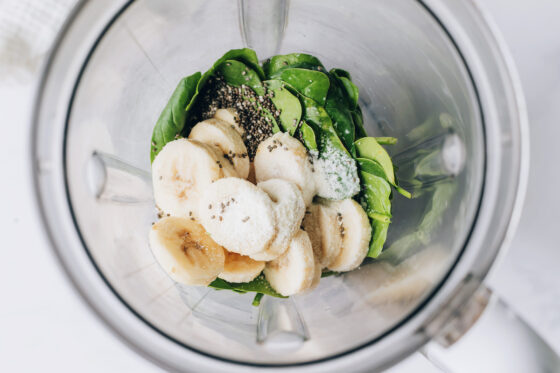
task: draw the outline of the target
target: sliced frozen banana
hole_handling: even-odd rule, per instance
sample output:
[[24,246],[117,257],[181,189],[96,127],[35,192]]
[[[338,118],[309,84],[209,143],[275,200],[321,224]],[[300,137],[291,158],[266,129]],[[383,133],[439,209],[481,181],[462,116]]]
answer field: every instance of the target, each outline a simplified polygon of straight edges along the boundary
[[339,255],[328,266],[329,269],[337,272],[350,271],[358,267],[364,260],[368,252],[368,247],[371,237],[371,226],[367,215],[359,203],[354,200],[349,198],[341,201],[331,202],[328,205],[335,210],[337,215],[337,226],[342,237],[342,248]]
[[247,149],[240,135],[231,125],[220,119],[212,118],[198,123],[193,127],[189,135],[189,139],[196,140],[208,144],[213,145],[220,149],[223,153],[225,158],[232,164],[239,177],[243,178],[247,178],[249,174],[249,158],[247,153]]
[[234,283],[240,283],[249,282],[256,278],[263,270],[266,263],[263,261],[257,261],[250,258],[250,257],[226,251],[224,270],[217,276],[226,281]]
[[154,160],[152,164],[152,179],[155,203],[164,214],[182,217],[197,217],[200,193],[213,182],[235,172],[229,164],[223,164],[223,160],[218,156],[219,152],[206,144],[185,139],[177,139],[166,144]]
[[301,192],[297,186],[293,183],[282,179],[270,179],[256,185],[266,192],[273,202],[273,208],[276,219],[276,235],[265,251],[256,253],[251,255],[253,259],[266,261],[273,260],[286,251],[294,234],[300,229],[301,223],[305,213],[305,206]]
[[257,182],[265,181],[269,179],[278,178],[290,181],[296,184],[302,192],[303,198],[306,206],[310,205],[316,190],[314,175],[314,170],[306,149],[298,140],[286,133],[279,132],[260,143],[255,156],[254,161],[256,178]]
[[340,254],[342,246],[342,235],[340,231],[340,225],[337,219],[337,212],[331,207],[321,204],[313,204],[307,209],[303,223],[303,228],[308,234],[311,240],[315,256],[323,268],[328,267]]
[[229,124],[231,128],[235,129],[240,135],[244,135],[245,131],[240,125],[239,116],[236,110],[232,108],[226,108],[224,109],[218,109],[214,115],[214,118],[219,119]]
[[250,255],[265,250],[276,234],[276,219],[273,208],[273,204],[269,196],[255,185],[244,179],[231,177],[219,180],[208,186],[202,194],[199,203],[200,222],[211,235],[214,240],[229,251],[244,255]]
[[177,217],[165,217],[153,225],[149,234],[149,243],[153,254],[159,264],[175,282],[187,285],[207,285],[217,278],[218,274],[223,273],[225,258],[224,249],[211,238],[200,224],[193,220]]
[[264,272],[265,277],[273,288],[279,293],[285,296],[289,296],[306,290],[312,285],[315,273],[315,261],[313,255],[313,250],[307,233],[300,229],[294,236],[286,252],[276,259],[267,263]]

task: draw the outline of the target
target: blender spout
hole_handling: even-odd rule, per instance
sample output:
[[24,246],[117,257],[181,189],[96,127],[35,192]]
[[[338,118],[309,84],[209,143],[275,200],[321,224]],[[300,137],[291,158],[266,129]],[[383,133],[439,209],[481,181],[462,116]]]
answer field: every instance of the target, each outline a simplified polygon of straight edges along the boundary
[[240,28],[244,44],[248,47],[254,49],[258,55],[265,58],[277,54],[283,40],[288,18],[289,0],[269,0],[265,1],[259,0],[238,0],[239,20]]
[[99,201],[105,201],[131,204],[153,202],[153,197],[151,179],[150,173],[135,167],[111,155],[94,151],[86,166],[86,176],[89,189],[92,195]]
[[263,345],[267,350],[277,353],[283,353],[298,350],[309,337],[308,331],[303,319],[292,298],[284,299],[265,296],[260,304],[257,326],[257,343]]

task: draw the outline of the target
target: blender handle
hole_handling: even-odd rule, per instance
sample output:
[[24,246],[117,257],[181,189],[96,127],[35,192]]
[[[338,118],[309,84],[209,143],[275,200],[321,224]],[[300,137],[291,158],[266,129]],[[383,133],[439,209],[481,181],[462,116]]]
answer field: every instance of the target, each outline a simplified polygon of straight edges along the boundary
[[490,372],[494,373],[507,372],[560,372],[560,358],[550,345],[545,341],[501,299],[488,288],[482,285],[467,305],[456,312],[455,317],[443,327],[439,333],[423,348],[422,352],[436,367],[445,372]]

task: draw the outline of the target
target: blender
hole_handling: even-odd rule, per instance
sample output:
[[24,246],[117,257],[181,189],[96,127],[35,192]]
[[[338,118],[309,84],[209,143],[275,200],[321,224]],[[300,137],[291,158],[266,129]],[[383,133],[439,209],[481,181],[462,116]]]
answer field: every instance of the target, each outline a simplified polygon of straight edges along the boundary
[[[515,227],[524,193],[528,162],[526,117],[518,82],[502,43],[480,11],[470,1],[414,0],[383,1],[227,0],[154,0],[79,2],[61,32],[44,69],[33,118],[32,161],[37,200],[49,239],[68,276],[94,311],[130,346],[168,369],[192,371],[244,371],[254,369],[317,371],[377,371],[392,365],[420,348],[437,366],[453,365],[450,352],[480,316],[495,315],[493,326],[501,323],[529,343],[515,346],[499,331],[487,338],[509,348],[512,355],[500,362],[539,371],[560,369],[558,356],[519,319],[504,317],[508,310],[482,282]],[[318,56],[326,66],[350,70],[358,89],[368,135],[398,137],[398,143],[389,149],[403,187],[414,194],[410,201],[396,195],[393,201],[393,220],[383,254],[352,273],[324,278],[314,292],[285,299],[265,297],[258,308],[251,305],[252,296],[175,284],[155,262],[148,245],[147,232],[156,218],[151,188],[149,151],[152,127],[179,78],[206,69],[227,50],[245,46],[255,49],[259,58],[298,51]]]

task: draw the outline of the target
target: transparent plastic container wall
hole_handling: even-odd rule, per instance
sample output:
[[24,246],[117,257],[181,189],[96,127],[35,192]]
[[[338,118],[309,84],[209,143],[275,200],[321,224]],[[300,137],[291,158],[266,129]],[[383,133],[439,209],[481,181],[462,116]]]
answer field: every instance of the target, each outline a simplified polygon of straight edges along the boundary
[[[69,27],[85,31],[81,40],[76,31],[67,36],[66,54],[74,42],[73,58],[66,58],[67,69],[58,68],[56,83],[64,87],[52,107],[61,108],[48,131],[40,125],[36,140],[37,158],[50,160],[39,164],[40,195],[53,191],[50,203],[59,207],[44,214],[50,226],[57,213],[61,215],[60,228],[50,229],[56,247],[71,262],[88,269],[73,277],[89,300],[101,293],[144,325],[179,348],[173,353],[195,352],[225,361],[257,365],[293,365],[329,360],[388,339],[428,303],[463,255],[479,216],[487,174],[488,139],[478,92],[464,58],[446,29],[423,3],[416,1],[271,1],[264,4],[251,1],[159,1],[141,0],[108,6],[82,5]],[[389,150],[398,168],[402,186],[415,194],[411,201],[394,195],[392,224],[383,256],[344,276],[324,278],[316,291],[281,301],[266,297],[259,308],[251,306],[252,296],[175,285],[155,262],[147,243],[147,233],[156,218],[151,196],[149,151],[152,127],[179,79],[195,71],[205,70],[226,50],[246,46],[254,47],[262,60],[276,53],[304,52],[318,56],[327,68],[338,67],[350,72],[359,89],[366,129],[370,135],[398,137],[399,142]]]

